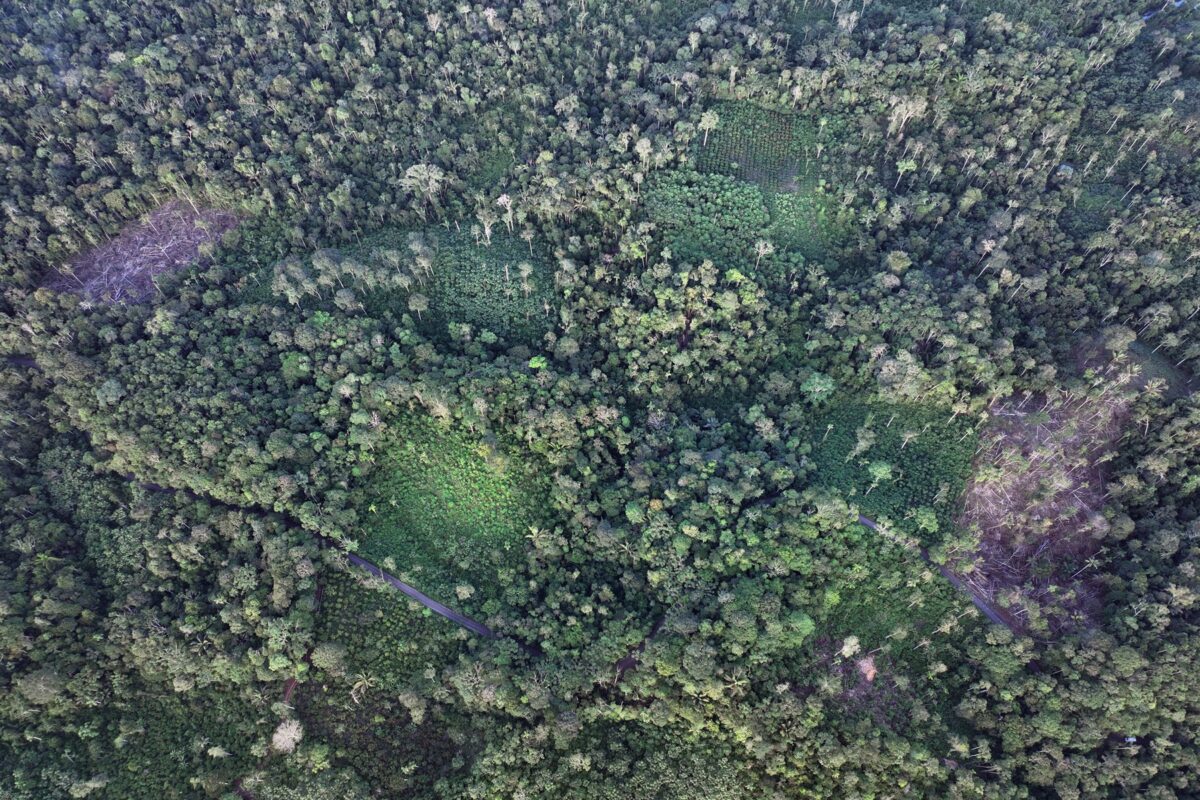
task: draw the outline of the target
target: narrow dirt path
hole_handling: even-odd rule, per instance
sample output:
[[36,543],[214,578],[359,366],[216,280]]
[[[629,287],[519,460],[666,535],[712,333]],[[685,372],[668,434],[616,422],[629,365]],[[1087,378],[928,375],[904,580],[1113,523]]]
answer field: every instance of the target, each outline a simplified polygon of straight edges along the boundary
[[410,585],[405,583],[374,564],[353,553],[346,553],[350,563],[381,579],[430,610],[485,638],[497,638],[497,634],[486,626],[434,600]]
[[[1017,635],[1022,635],[1012,620],[1002,613],[972,590],[960,577],[947,567],[933,562],[926,548],[919,548],[917,551],[924,562],[935,569],[957,590],[968,597],[977,608],[992,622],[1007,628]],[[877,533],[885,533],[884,529],[877,522],[859,513],[858,519],[859,523]]]

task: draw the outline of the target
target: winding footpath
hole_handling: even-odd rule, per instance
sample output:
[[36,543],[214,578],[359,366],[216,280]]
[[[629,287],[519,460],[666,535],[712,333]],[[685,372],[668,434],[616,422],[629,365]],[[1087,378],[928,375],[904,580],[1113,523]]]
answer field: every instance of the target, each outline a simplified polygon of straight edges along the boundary
[[[344,553],[351,564],[384,581],[433,612],[485,638],[497,639],[497,634],[485,625],[438,602],[414,587],[402,581],[371,562],[345,549],[340,541],[314,533],[320,545],[331,547]],[[140,481],[133,475],[125,473],[124,478],[148,491],[158,493],[172,493],[181,491],[201,500],[201,496],[188,489],[177,489],[150,482]],[[266,509],[258,509],[266,513],[274,514],[287,518],[295,524],[297,528],[303,530],[303,526],[283,513]]]

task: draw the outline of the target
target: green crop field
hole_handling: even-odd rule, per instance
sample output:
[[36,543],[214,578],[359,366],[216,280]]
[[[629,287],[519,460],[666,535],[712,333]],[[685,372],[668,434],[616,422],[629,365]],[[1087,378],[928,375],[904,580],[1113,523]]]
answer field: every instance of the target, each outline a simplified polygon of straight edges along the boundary
[[725,174],[758,184],[768,191],[797,191],[818,172],[818,126],[797,115],[769,109],[748,102],[722,102],[712,108],[718,116],[718,124],[705,143],[701,140],[697,160],[699,171]]
[[[408,417],[397,426],[371,480],[358,492],[357,503],[363,526],[360,553],[392,572],[447,605],[473,607],[492,595],[498,568],[521,560],[530,527],[544,522],[544,483],[529,467],[498,444],[486,442],[463,431],[442,427],[428,418]],[[482,603],[484,611],[495,610],[487,603]]]
[[[810,611],[816,626],[813,634],[796,653],[780,654],[780,665],[802,684],[807,681],[856,698],[859,694],[867,709],[850,702],[841,710],[850,717],[866,713],[887,721],[891,727],[903,728],[910,724],[906,710],[915,696],[928,705],[950,711],[958,696],[961,677],[940,676],[942,665],[960,660],[962,647],[985,623],[970,603],[912,551],[881,541],[877,533],[853,523],[835,536],[823,536],[814,546],[820,562],[851,565],[836,575],[820,575]],[[859,663],[879,670],[873,682],[866,680]],[[908,702],[891,702],[900,697],[908,698]]]
[[272,247],[277,254],[283,246],[278,233],[263,242],[247,237],[230,255],[254,265],[254,278],[244,280],[242,300],[263,303],[273,295],[297,307],[411,319],[417,328],[434,339],[500,335],[513,341],[534,342],[553,324],[557,306],[552,268],[532,233],[509,232],[501,220],[489,234],[473,228],[471,224],[417,229],[387,229],[340,247],[324,248],[303,257],[291,256],[266,262]]
[[817,485],[835,488],[871,518],[887,518],[927,544],[938,542],[951,529],[959,495],[963,490],[977,441],[970,418],[954,417],[939,409],[910,405],[891,405],[835,399],[825,410],[815,416],[809,433]]
[[798,252],[807,259],[824,261],[849,242],[852,216],[843,209],[831,188],[819,180],[816,185],[805,191],[773,193],[767,196],[772,223],[765,233],[767,238],[778,246]]
[[436,334],[443,334],[447,323],[466,323],[479,332],[484,330],[522,341],[533,341],[553,323],[556,305],[553,289],[553,270],[538,248],[503,230],[500,222],[489,243],[476,242],[469,233],[433,229],[426,232],[435,255],[427,292],[430,310],[428,329]]

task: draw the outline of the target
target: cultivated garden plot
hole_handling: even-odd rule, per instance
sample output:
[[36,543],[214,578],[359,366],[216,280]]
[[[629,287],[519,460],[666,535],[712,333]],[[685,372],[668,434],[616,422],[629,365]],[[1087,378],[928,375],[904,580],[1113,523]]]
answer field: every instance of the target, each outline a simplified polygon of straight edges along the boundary
[[402,694],[375,688],[359,688],[351,698],[344,681],[322,681],[307,685],[298,699],[297,710],[309,735],[325,743],[329,755],[350,766],[377,792],[389,797],[401,797],[430,793],[435,782],[461,772],[469,766],[480,745],[468,718],[457,714],[438,703],[417,702],[421,696],[410,692]]
[[811,259],[823,260],[832,257],[849,241],[853,216],[844,209],[840,192],[831,181],[838,172],[833,163],[833,148],[837,141],[836,126],[823,119],[815,123],[802,116],[740,101],[717,103],[711,111],[704,128],[713,127],[699,146],[696,162],[700,172],[725,175],[754,184],[761,189],[769,212],[770,223],[761,234],[777,248],[794,250]]
[[850,521],[833,531],[801,526],[802,541],[793,542],[796,552],[805,554],[799,562],[791,560],[799,575],[788,580],[786,594],[794,602],[801,599],[811,621],[810,633],[801,646],[780,651],[771,658],[773,680],[784,680],[790,690],[804,697],[814,693],[839,697],[839,710],[849,718],[866,717],[889,730],[903,730],[913,723],[906,711],[918,702],[929,708],[946,708],[954,703],[963,677],[947,674],[947,663],[957,663],[964,643],[973,639],[985,622],[970,601],[948,583],[913,549],[887,540],[862,525]]
[[519,456],[499,444],[424,417],[410,416],[399,423],[378,462],[370,481],[358,491],[357,505],[363,526],[359,553],[446,605],[486,616],[501,610],[502,580],[511,580],[511,570],[522,561],[531,531],[545,524],[545,483]]
[[751,103],[740,101],[717,103],[711,111],[717,116],[715,127],[700,143],[696,164],[701,171],[725,174],[760,185],[765,191],[799,191],[821,173],[822,156],[827,154],[828,144],[818,126],[798,115],[770,109]]
[[810,456],[816,471],[815,484],[838,490],[844,498],[874,520],[885,520],[929,547],[950,536],[959,499],[968,475],[977,440],[973,420],[933,407],[862,402],[834,397],[814,418],[809,430]]
[[320,249],[306,257],[289,257],[274,263],[269,280],[272,294],[294,306],[363,314],[412,318],[419,330],[435,339],[480,337],[494,341],[498,335],[514,341],[533,342],[554,323],[557,307],[553,285],[553,271],[530,231],[508,231],[504,218],[492,216],[485,224],[414,230],[385,230],[350,246]]
[[763,238],[771,220],[763,193],[756,185],[721,174],[705,174],[687,171],[672,171],[655,178],[646,191],[644,204],[647,216],[661,231],[665,243],[676,258],[695,263],[711,258],[718,266],[742,268],[755,257],[755,243]]

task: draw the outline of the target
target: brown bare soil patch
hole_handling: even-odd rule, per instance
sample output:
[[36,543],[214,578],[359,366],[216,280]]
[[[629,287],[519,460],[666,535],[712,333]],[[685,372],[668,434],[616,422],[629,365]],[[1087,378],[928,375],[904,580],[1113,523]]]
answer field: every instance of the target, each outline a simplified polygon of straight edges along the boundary
[[77,292],[91,299],[115,302],[141,302],[153,296],[156,290],[154,279],[162,273],[182,268],[196,260],[205,244],[218,241],[223,234],[237,225],[239,217],[230,211],[198,208],[189,203],[172,201],[160,207],[138,222],[129,224],[115,237],[99,247],[78,254],[58,270],[60,275],[46,285],[54,290]]
[[1103,513],[1108,466],[1128,412],[1131,373],[1113,364],[1098,370],[1092,391],[1054,396],[1028,395],[991,407],[991,424],[982,436],[959,525],[979,536],[975,562],[953,561],[951,565],[972,591],[1011,617],[1017,630],[1055,635],[1090,626],[1100,606],[1100,594],[1093,581],[1100,549],[1109,527]]
[[838,707],[847,714],[869,717],[878,728],[894,731],[903,728],[908,722],[907,715],[914,699],[909,681],[899,673],[893,673],[889,668],[894,666],[886,655],[877,655],[880,651],[866,653],[858,652],[848,655],[839,650],[847,641],[820,637],[815,644],[816,659],[806,672],[815,683],[789,686],[790,691],[802,700],[817,692],[836,699]]

